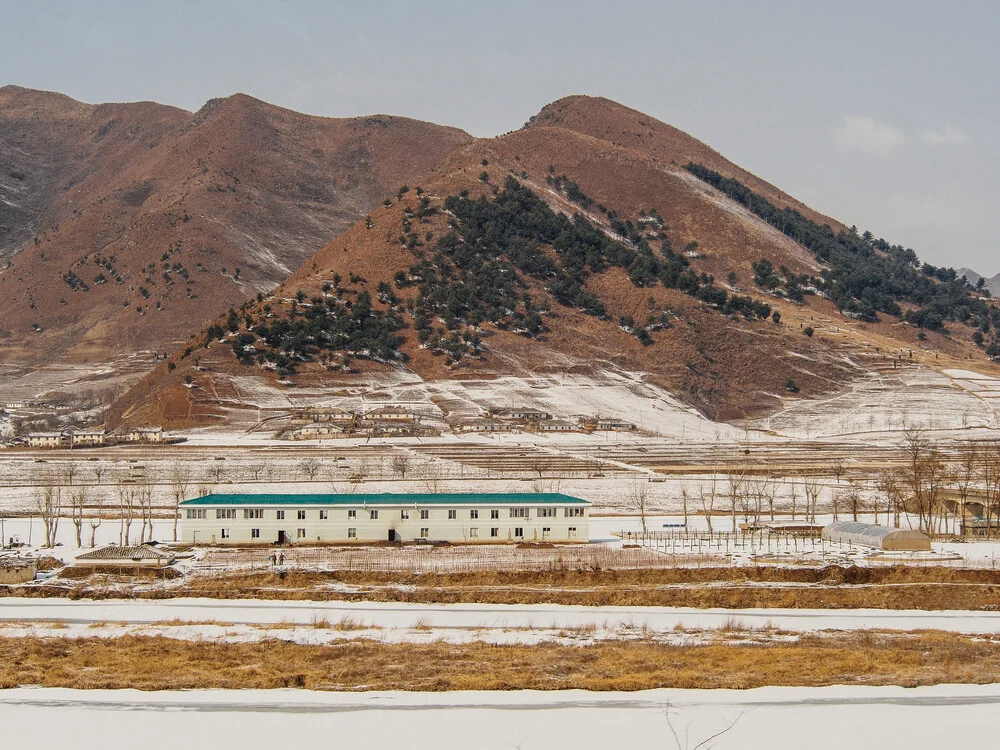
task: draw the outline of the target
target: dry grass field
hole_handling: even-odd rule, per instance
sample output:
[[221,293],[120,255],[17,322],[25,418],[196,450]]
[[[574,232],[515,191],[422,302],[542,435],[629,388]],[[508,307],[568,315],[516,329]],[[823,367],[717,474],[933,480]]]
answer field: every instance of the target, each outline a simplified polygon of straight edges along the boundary
[[864,608],[932,610],[994,610],[1000,608],[1000,571],[935,568],[782,568],[778,567],[641,569],[637,570],[579,570],[421,574],[349,572],[227,573],[158,581],[150,574],[144,576],[101,574],[59,580],[33,587],[0,587],[0,595],[101,599],[129,597],[156,599],[196,596],[227,599],[387,601],[417,603],[553,604],[600,606],[655,606],[738,609],[747,608],[845,609]]
[[420,690],[424,691],[537,689],[636,690],[659,688],[752,688],[766,685],[807,686],[846,684],[915,686],[942,683],[984,683],[1000,681],[1000,648],[994,640],[933,632],[897,633],[867,631],[848,635],[804,636],[794,643],[676,647],[642,641],[601,643],[585,646],[497,646],[477,643],[456,646],[442,643],[389,645],[360,640],[329,646],[297,645],[275,640],[249,644],[177,641],[166,638],[128,637],[117,639],[0,638],[0,689],[24,685],[93,689],[303,688],[317,690]]

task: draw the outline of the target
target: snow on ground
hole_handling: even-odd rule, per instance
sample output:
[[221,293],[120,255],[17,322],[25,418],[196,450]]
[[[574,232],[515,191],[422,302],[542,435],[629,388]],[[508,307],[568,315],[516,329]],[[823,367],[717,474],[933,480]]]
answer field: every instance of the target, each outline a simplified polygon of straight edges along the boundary
[[857,381],[848,389],[830,396],[811,399],[788,399],[781,411],[767,418],[745,421],[747,428],[773,431],[787,437],[814,439],[865,435],[872,441],[898,440],[901,432],[907,429],[942,431],[963,431],[963,437],[970,437],[969,431],[994,432],[1000,425],[1000,379],[959,370],[938,371],[924,366],[906,366],[886,372],[873,372]]
[[77,750],[105,750],[109,737],[122,737],[145,750],[234,747],[248,749],[331,744],[365,750],[399,747],[415,750],[454,748],[485,750],[547,750],[551,748],[659,750],[677,748],[671,737],[671,724],[685,747],[693,748],[713,734],[733,727],[710,746],[720,750],[820,750],[958,747],[968,750],[995,749],[995,717],[1000,691],[997,685],[941,685],[914,688],[843,686],[816,688],[767,687],[748,690],[655,690],[634,692],[540,691],[422,693],[407,692],[330,693],[298,690],[86,691],[51,688],[19,688],[0,692],[0,719],[5,743],[12,747],[35,746],[42,735],[52,742],[68,741]]
[[[422,604],[395,602],[232,600],[185,598],[158,600],[80,600],[7,597],[0,606],[0,621],[16,629],[28,622],[87,627],[96,636],[104,628],[141,625],[181,628],[177,637],[197,637],[210,631],[199,631],[198,627],[255,626],[280,626],[291,630],[295,624],[320,630],[330,627],[358,628],[364,635],[389,640],[489,640],[491,634],[502,642],[533,642],[542,634],[602,632],[606,634],[655,636],[681,630],[702,631],[727,629],[742,632],[777,630],[798,633],[825,631],[884,630],[904,631],[930,629],[969,634],[1000,634],[1000,612],[949,610],[940,611],[857,609],[707,609],[659,607],[597,607],[564,605]],[[45,630],[46,635],[59,635],[58,627]]]

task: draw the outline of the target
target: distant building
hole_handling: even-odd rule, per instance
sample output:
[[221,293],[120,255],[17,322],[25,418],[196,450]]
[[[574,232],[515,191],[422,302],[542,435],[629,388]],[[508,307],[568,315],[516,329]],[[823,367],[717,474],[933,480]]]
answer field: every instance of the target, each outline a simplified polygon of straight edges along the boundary
[[189,543],[248,544],[390,542],[435,541],[455,543],[513,543],[525,541],[582,542],[589,541],[589,501],[557,493],[461,494],[384,494],[251,494],[207,495],[182,502],[182,540]]
[[70,443],[70,439],[66,433],[60,431],[58,432],[40,432],[30,433],[26,436],[26,440],[29,447],[36,448],[56,448],[68,446]]
[[511,408],[497,411],[493,414],[497,419],[516,421],[538,421],[551,419],[551,414],[539,410],[520,408]]
[[633,431],[637,429],[635,424],[623,420],[611,418],[600,418],[592,422],[589,421],[585,424],[591,429],[599,431]]
[[70,443],[71,447],[85,447],[102,446],[107,443],[107,437],[104,430],[75,430],[69,434]]
[[567,432],[578,431],[579,427],[575,424],[561,420],[556,419],[554,420],[547,420],[539,421],[536,428],[541,432]]
[[387,421],[395,421],[420,422],[420,417],[414,413],[401,407],[389,406],[385,406],[366,411],[363,415],[364,419],[369,420],[374,420],[382,422]]
[[343,436],[349,433],[351,427],[341,424],[317,422],[308,424],[285,433],[283,438],[295,440],[318,439]]
[[476,421],[462,423],[455,426],[455,432],[481,432],[485,433],[502,432],[508,432],[513,430],[514,426],[507,422],[496,420],[485,419]]
[[128,443],[159,443],[163,442],[163,430],[159,427],[142,427],[129,429],[120,435],[120,441]]
[[354,421],[355,417],[354,413],[335,407],[309,407],[303,409],[296,413],[295,419],[311,422],[345,422],[349,423]]

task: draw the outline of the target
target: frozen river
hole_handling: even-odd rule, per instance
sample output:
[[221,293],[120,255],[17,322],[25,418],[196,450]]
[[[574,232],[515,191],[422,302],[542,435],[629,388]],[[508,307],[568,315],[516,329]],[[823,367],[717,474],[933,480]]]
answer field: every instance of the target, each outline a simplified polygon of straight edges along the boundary
[[820,750],[961,747],[965,750],[996,748],[995,718],[1000,700],[1000,685],[958,686],[907,688],[888,687],[765,688],[743,691],[659,690],[630,693],[553,692],[361,693],[326,693],[303,691],[85,691],[25,688],[0,691],[0,719],[5,747],[28,747],[52,744],[83,750],[103,750],[118,737],[145,749],[208,748],[346,747],[370,750],[392,747],[414,750],[452,748],[492,750],[573,748],[579,750],[622,748],[649,750],[678,747],[671,736],[671,723],[681,740],[680,747],[691,747],[731,725],[731,729],[710,746],[722,750]]

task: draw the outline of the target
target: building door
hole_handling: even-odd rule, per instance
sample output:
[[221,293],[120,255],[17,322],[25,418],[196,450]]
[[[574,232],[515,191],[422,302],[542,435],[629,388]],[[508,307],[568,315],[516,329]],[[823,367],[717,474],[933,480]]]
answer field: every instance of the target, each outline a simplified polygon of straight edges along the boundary
[[388,531],[388,541],[391,542],[395,542],[397,541],[397,537],[396,532],[393,528]]
[[288,543],[286,532],[283,530],[278,530],[277,544],[284,545]]

